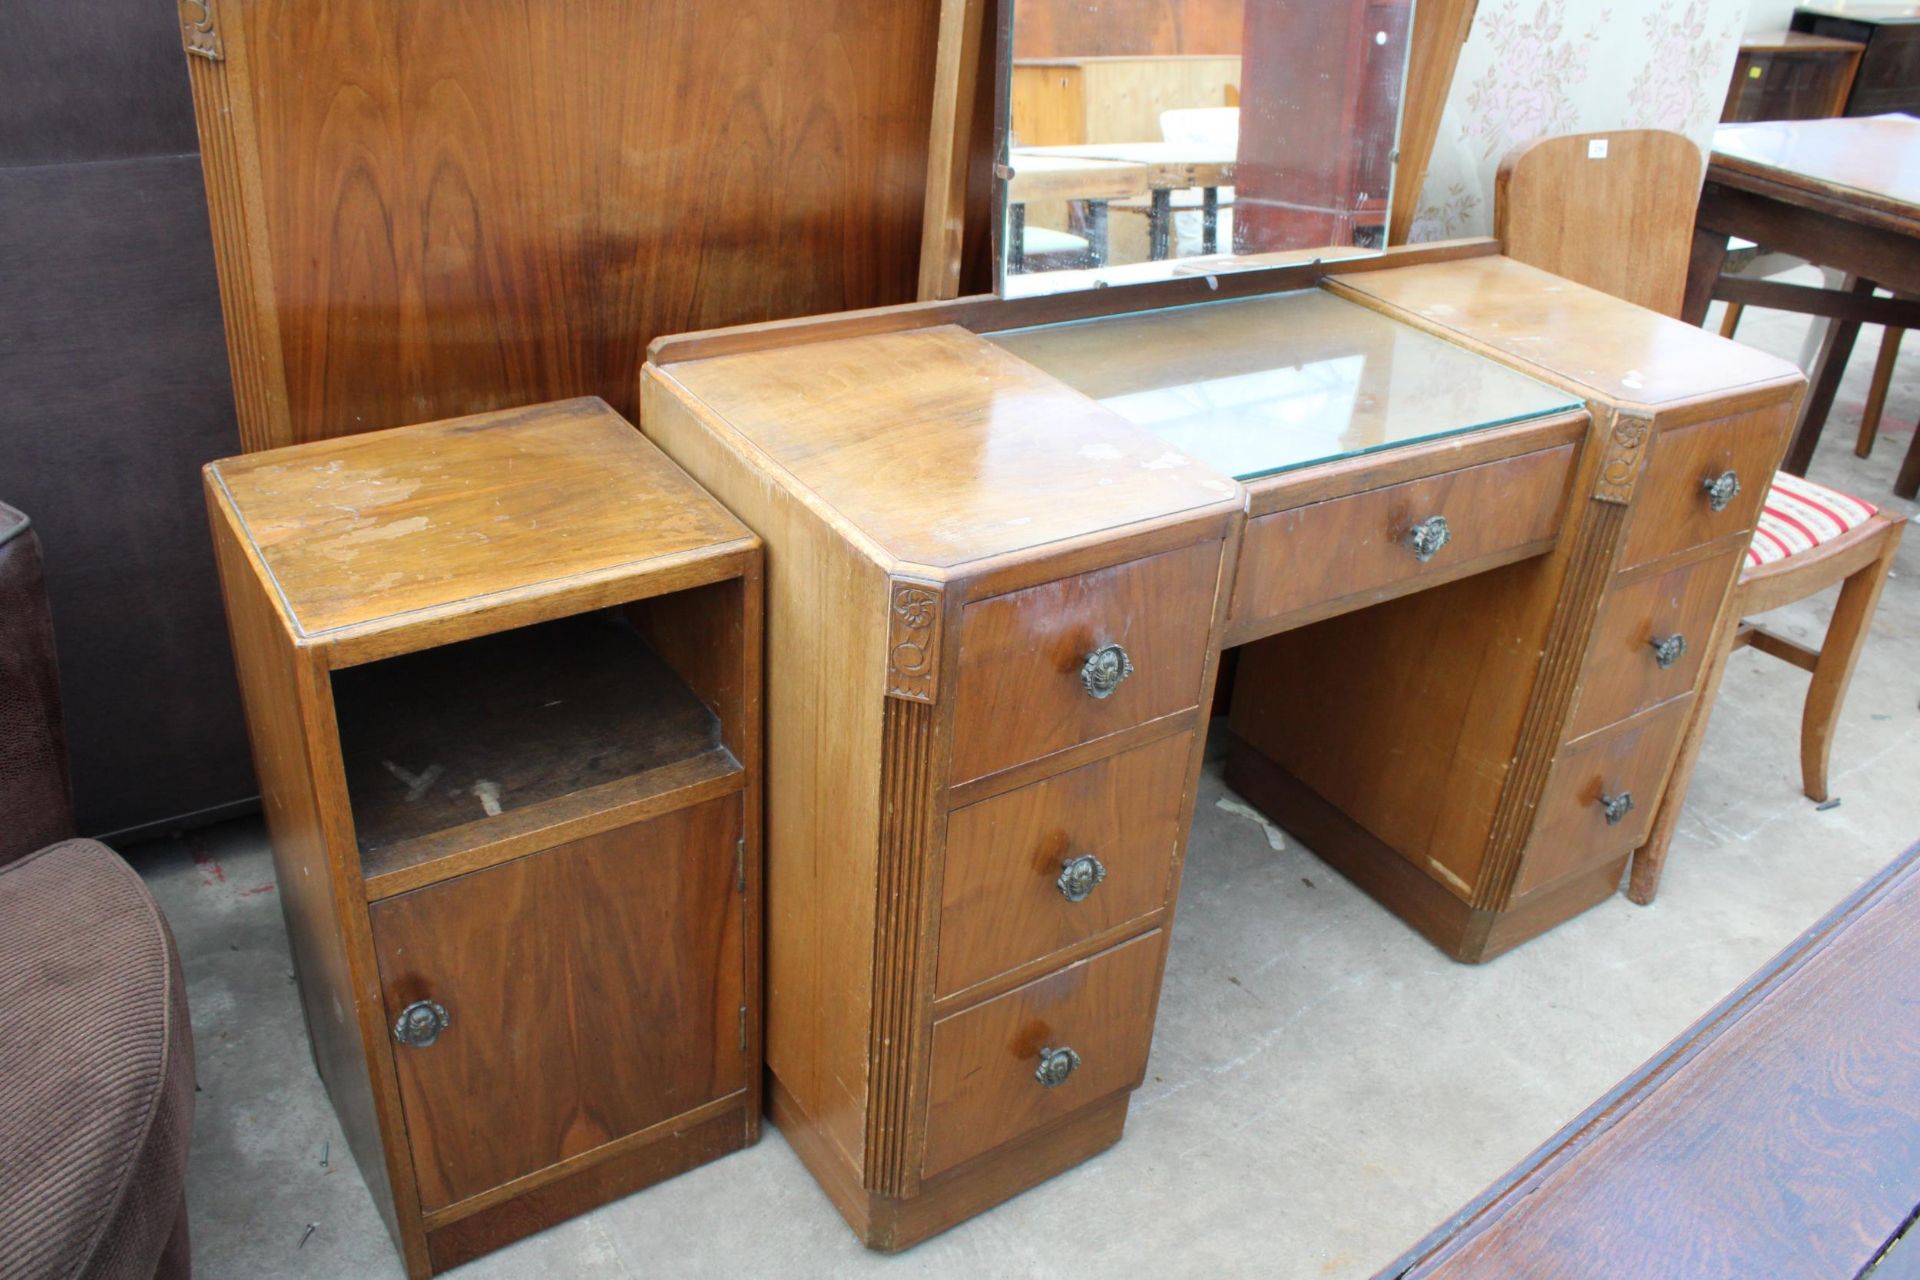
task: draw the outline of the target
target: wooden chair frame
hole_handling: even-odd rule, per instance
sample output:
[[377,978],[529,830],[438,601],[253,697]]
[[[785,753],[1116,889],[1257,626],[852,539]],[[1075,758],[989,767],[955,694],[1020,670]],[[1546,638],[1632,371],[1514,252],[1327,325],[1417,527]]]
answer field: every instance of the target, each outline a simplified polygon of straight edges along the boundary
[[[1627,895],[1644,906],[1656,896],[1670,842],[1686,795],[1725,667],[1734,649],[1751,646],[1810,672],[1811,680],[1801,718],[1800,751],[1803,792],[1820,803],[1829,798],[1828,778],[1832,741],[1842,705],[1882,589],[1892,565],[1907,520],[1880,511],[1860,526],[1810,549],[1745,571],[1730,597],[1709,656],[1709,669],[1698,694],[1658,813],[1645,844],[1635,853]],[[1844,584],[1821,647],[1811,648],[1745,620],[1751,616],[1797,601],[1838,582]]]

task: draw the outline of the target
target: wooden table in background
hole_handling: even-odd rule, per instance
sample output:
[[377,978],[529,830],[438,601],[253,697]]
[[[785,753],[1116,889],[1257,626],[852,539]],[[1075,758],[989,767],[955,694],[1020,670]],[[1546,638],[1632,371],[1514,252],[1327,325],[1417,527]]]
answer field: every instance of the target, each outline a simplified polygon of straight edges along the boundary
[[1920,1234],[1908,1231],[1920,1206],[1920,931],[1920,846],[1914,847],[1791,945],[1732,995],[1443,1226],[1381,1273],[1382,1280],[1499,1276],[1688,1278],[1806,1276],[1895,1278],[1920,1275]]
[[1147,166],[1136,162],[1067,156],[1017,149],[1012,153],[1007,184],[1010,269],[1022,270],[1024,255],[1022,240],[1027,205],[1037,201],[1084,201],[1087,208],[1091,266],[1104,266],[1108,256],[1108,201],[1147,195],[1151,173]]
[[1723,123],[1840,117],[1844,113],[1865,46],[1858,42],[1797,31],[1778,31],[1748,35],[1741,43],[1722,119]]
[[1920,44],[1920,3],[1891,3],[1886,0],[1821,0],[1799,5],[1790,20],[1793,31],[1860,42],[1866,47],[1845,108],[1845,115],[1866,116],[1887,112],[1920,110],[1920,78],[1913,73],[1913,53]]
[[[1920,118],[1892,116],[1727,125],[1718,128],[1698,212],[1683,319],[1700,324],[1712,299],[1830,317],[1833,321],[1812,376],[1812,387],[1782,469],[1804,475],[1863,321],[1901,328],[1920,327],[1920,302],[1872,297],[1875,285],[1902,295],[1920,294]],[[1722,275],[1730,235],[1848,273],[1849,287],[1837,291]],[[1920,478],[1920,449],[1910,451],[1895,490],[1911,497]]]
[[1217,252],[1218,188],[1233,184],[1237,155],[1230,150],[1161,142],[1077,144],[1022,149],[1018,155],[1031,158],[1068,158],[1127,162],[1145,167],[1151,199],[1149,215],[1150,260],[1165,260],[1169,255],[1172,191],[1199,187],[1203,192],[1202,253]]

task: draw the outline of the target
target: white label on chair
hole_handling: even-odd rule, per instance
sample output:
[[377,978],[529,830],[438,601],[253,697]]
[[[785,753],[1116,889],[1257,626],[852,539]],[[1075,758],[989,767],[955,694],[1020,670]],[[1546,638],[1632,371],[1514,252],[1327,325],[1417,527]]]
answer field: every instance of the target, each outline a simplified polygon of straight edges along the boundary
[[1602,138],[1590,139],[1587,145],[1587,158],[1591,160],[1605,159],[1608,155],[1609,140]]

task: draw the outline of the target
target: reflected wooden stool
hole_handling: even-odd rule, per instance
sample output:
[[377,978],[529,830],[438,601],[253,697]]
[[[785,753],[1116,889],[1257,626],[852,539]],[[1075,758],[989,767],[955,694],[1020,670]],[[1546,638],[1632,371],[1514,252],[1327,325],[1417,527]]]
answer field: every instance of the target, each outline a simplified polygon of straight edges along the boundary
[[[1728,659],[1735,649],[1751,646],[1808,671],[1812,676],[1801,719],[1800,750],[1803,792],[1812,800],[1826,801],[1832,739],[1844,697],[1906,522],[1836,490],[1783,472],[1776,475],[1742,573],[1723,615],[1724,620],[1708,657],[1709,666],[1650,835],[1635,855],[1627,896],[1644,906],[1655,898],[1671,839]],[[1816,650],[1745,620],[1749,617],[1800,600],[1836,583],[1844,584],[1824,640]]]

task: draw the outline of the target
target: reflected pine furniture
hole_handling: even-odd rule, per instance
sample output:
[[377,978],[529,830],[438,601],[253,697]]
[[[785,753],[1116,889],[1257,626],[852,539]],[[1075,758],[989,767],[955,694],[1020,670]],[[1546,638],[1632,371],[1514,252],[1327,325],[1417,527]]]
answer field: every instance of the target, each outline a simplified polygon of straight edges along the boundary
[[1146,1062],[1219,650],[1239,643],[1228,781],[1456,959],[1484,960],[1611,895],[1655,810],[1723,606],[1804,379],[1789,365],[1513,261],[1484,241],[1392,251],[1329,278],[1312,265],[1042,298],[963,300],[688,335],[655,342],[640,381],[644,431],[768,544],[768,1059],[772,1116],[864,1241],[903,1249],[1117,1141]]
[[754,1141],[759,1133],[760,543],[602,402],[588,398],[319,442],[214,462],[204,472],[214,536],[280,890],[316,1064],[362,1172],[413,1277],[427,1276]]

